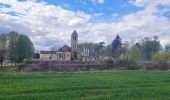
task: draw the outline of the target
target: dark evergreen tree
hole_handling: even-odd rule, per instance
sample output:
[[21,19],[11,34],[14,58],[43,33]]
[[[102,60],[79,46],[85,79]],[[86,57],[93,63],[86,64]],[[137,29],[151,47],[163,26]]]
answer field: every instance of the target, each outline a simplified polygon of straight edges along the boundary
[[33,58],[35,59],[39,59],[40,57],[40,53],[35,53]]
[[113,58],[118,58],[119,57],[121,53],[121,49],[122,45],[121,39],[119,35],[118,34],[114,40],[113,39],[112,46],[112,54]]

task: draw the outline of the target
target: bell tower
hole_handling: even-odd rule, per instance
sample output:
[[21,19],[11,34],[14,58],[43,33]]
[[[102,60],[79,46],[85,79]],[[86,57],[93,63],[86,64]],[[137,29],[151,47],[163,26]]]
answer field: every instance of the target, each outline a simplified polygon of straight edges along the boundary
[[78,46],[78,34],[75,29],[74,31],[71,35],[71,60],[74,60],[72,61],[77,60]]

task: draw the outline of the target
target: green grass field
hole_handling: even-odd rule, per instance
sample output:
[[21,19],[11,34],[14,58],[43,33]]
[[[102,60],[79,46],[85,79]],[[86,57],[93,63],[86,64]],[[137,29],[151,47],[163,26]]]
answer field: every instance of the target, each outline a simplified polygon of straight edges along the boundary
[[148,71],[144,72],[136,71],[122,71],[114,72],[104,71],[102,72],[86,72],[64,73],[0,73],[0,100],[170,100],[170,71]]

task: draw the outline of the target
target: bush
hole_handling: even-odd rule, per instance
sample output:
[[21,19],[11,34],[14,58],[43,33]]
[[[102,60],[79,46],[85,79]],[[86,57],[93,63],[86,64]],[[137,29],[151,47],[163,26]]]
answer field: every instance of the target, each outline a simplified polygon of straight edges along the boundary
[[127,63],[126,67],[128,68],[126,69],[132,70],[136,70],[140,69],[137,63],[133,60],[128,60]]
[[122,60],[120,60],[117,62],[119,66],[124,67],[125,67],[129,70],[136,70],[140,69],[140,68],[136,62],[135,60],[129,59],[128,60],[124,59]]
[[161,70],[165,70],[169,69],[170,63],[170,52],[159,52],[157,53],[152,57],[152,61],[156,63],[160,64],[160,68]]
[[108,59],[101,61],[100,64],[105,65],[113,65],[113,60],[109,58]]

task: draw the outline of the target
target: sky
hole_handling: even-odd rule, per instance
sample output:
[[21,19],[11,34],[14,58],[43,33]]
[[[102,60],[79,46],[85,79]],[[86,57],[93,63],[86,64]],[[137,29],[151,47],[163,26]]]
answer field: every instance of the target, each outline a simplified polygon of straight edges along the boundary
[[159,36],[162,45],[170,44],[170,0],[0,0],[0,33],[6,33],[11,31],[15,31],[20,33],[25,34],[30,37],[33,42],[35,46],[36,50],[48,50],[52,47],[60,47],[65,44],[70,45],[70,37],[71,33],[75,30],[79,33],[79,43],[88,42],[92,42],[96,43],[99,42],[104,41],[107,45],[111,43],[117,34],[119,34],[123,42],[127,41],[131,43],[137,42],[143,38],[148,37]]

